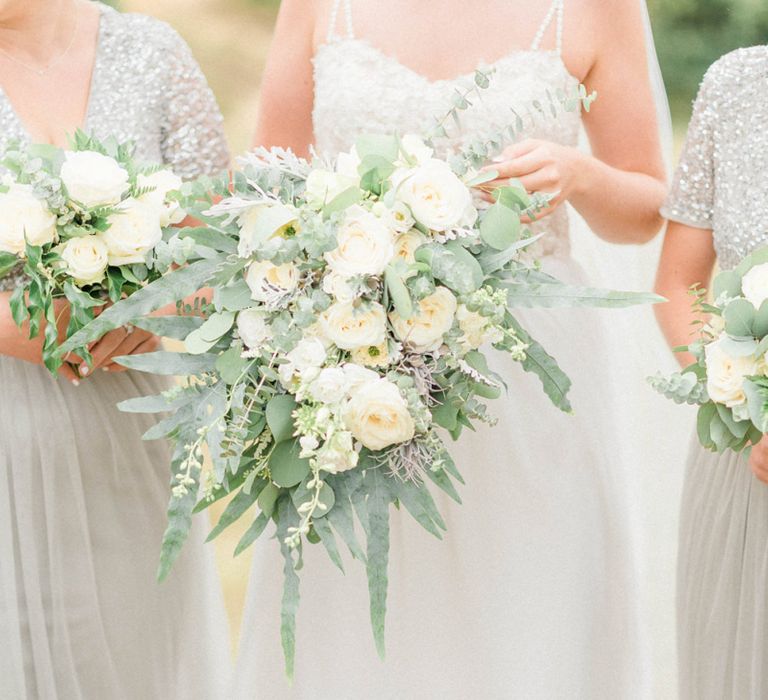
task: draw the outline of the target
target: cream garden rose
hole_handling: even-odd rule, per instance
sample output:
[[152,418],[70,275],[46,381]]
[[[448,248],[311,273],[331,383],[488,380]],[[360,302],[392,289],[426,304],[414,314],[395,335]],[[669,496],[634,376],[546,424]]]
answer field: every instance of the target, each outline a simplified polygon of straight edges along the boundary
[[390,313],[390,319],[398,339],[414,351],[418,353],[430,352],[438,348],[442,344],[444,335],[450,330],[453,324],[457,308],[457,299],[446,287],[439,286],[433,293],[420,301],[414,315],[406,319],[395,312]]
[[33,246],[42,246],[54,242],[56,238],[56,217],[48,208],[45,203],[35,196],[31,186],[23,184],[10,184],[7,192],[0,193],[0,251],[17,255],[24,255],[27,241]]
[[707,373],[707,392],[712,400],[732,408],[742,404],[747,400],[743,388],[744,378],[757,373],[759,364],[753,354],[755,345],[752,341],[741,344],[724,336],[705,347],[705,358]]
[[92,208],[117,204],[128,189],[129,176],[127,171],[113,158],[94,151],[67,151],[60,173],[60,177],[70,197],[77,202],[87,208]]
[[242,310],[238,315],[236,323],[239,336],[247,348],[252,349],[257,349],[267,341],[272,338],[272,331],[268,322],[269,316],[265,311],[254,308]]
[[380,218],[358,206],[348,208],[345,218],[337,233],[337,247],[324,255],[329,267],[335,273],[343,277],[351,277],[359,275],[381,275],[394,256],[394,244],[391,230]]
[[323,277],[322,284],[323,291],[330,295],[339,301],[346,302],[352,302],[356,297],[356,293],[354,287],[349,282],[348,278],[334,272],[330,272]]
[[476,211],[473,205],[470,191],[445,162],[432,159],[409,171],[399,174],[395,177],[397,197],[408,206],[415,220],[433,231],[440,232],[463,226],[473,225]]
[[109,254],[107,246],[101,235],[95,234],[70,239],[63,245],[60,254],[68,272],[73,278],[77,285],[84,286],[97,283],[102,281],[109,263]]
[[246,273],[245,279],[251,291],[251,298],[256,301],[269,302],[295,290],[298,284],[299,274],[298,268],[291,262],[277,265],[269,261],[258,261],[251,264]]
[[148,253],[155,248],[162,239],[162,232],[157,208],[152,204],[134,199],[126,199],[108,219],[109,227],[103,234],[102,238],[107,247],[110,265],[118,266],[145,262]]
[[153,206],[159,211],[160,225],[164,227],[179,223],[185,218],[186,214],[177,201],[166,201],[169,192],[181,189],[183,182],[181,178],[168,169],[162,169],[149,174],[138,174],[137,179],[137,186],[140,188],[153,187],[153,190],[141,196],[140,200]]
[[395,257],[400,259],[409,264],[415,263],[415,253],[418,248],[428,242],[427,237],[416,229],[412,229],[398,236],[395,242]]
[[742,292],[745,298],[752,303],[755,308],[759,309],[761,305],[768,297],[768,263],[763,263],[752,268],[742,277]]
[[409,441],[415,436],[415,424],[406,401],[395,384],[385,379],[378,379],[361,385],[352,396],[344,410],[345,425],[362,445],[371,450],[381,450],[393,445]]
[[339,348],[345,350],[355,350],[361,347],[375,346],[384,342],[386,333],[386,312],[380,304],[373,302],[357,304],[350,302],[335,302],[323,314],[321,318],[324,334]]

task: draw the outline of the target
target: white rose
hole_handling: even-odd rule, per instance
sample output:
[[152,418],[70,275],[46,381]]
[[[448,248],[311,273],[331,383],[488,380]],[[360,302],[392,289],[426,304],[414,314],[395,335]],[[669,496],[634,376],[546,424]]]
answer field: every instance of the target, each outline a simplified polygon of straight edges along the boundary
[[375,302],[357,305],[349,302],[335,302],[324,313],[321,317],[321,321],[325,335],[338,347],[345,350],[354,350],[360,347],[378,345],[384,342],[386,331],[386,314],[384,308],[379,304]]
[[347,363],[342,367],[345,374],[349,393],[354,393],[363,385],[372,381],[377,381],[381,377],[375,372],[357,364]]
[[403,233],[411,229],[415,222],[413,217],[407,205],[401,201],[396,200],[389,206],[381,201],[376,202],[372,208],[372,212],[382,220],[388,228],[397,233]]
[[351,177],[333,171],[322,169],[317,169],[310,172],[306,180],[306,185],[305,196],[308,204],[315,209],[320,209],[330,202],[337,196],[343,192],[356,184],[356,180]]
[[276,265],[269,261],[256,261],[249,266],[245,276],[246,282],[251,290],[251,296],[255,301],[266,302],[272,301],[296,289],[299,279],[299,271],[292,262]]
[[[742,404],[747,400],[743,388],[744,379],[757,373],[757,361],[751,352],[743,355],[732,351],[738,341],[734,341],[724,336],[705,347],[705,360],[707,371],[707,390],[710,397],[713,401],[732,407]],[[744,347],[748,350],[754,347],[754,343],[750,343]]]
[[128,188],[128,173],[115,159],[94,151],[67,151],[59,174],[70,198],[87,208],[94,208],[118,203]]
[[319,375],[320,370],[328,355],[322,342],[316,338],[303,338],[286,356],[287,361],[278,367],[278,375],[283,385],[288,391],[295,392],[297,388],[297,377],[309,383]]
[[271,328],[268,322],[269,317],[267,313],[259,309],[252,308],[241,311],[237,317],[237,328],[239,336],[247,348],[252,349],[258,348],[267,341],[272,338],[272,333]]
[[745,274],[742,280],[742,291],[745,298],[752,303],[755,308],[759,309],[761,305],[768,297],[768,263],[763,263],[752,268]]
[[103,279],[107,268],[109,255],[107,246],[100,235],[89,235],[68,240],[62,247],[60,255],[66,266],[67,271],[72,277],[77,285],[82,286],[98,283]]
[[427,237],[417,230],[413,229],[400,235],[395,241],[395,257],[399,258],[409,264],[415,263],[415,253],[418,248],[428,242]]
[[385,379],[365,383],[354,393],[345,408],[343,416],[347,427],[361,444],[371,450],[381,450],[392,445],[410,441],[415,435],[415,425],[407,404],[396,385]]
[[326,404],[336,404],[341,402],[345,397],[347,393],[348,385],[346,374],[341,367],[323,368],[317,377],[309,386],[308,393],[315,401]]
[[464,184],[443,161],[432,159],[411,170],[397,174],[393,177],[399,199],[409,207],[415,220],[433,231],[444,231],[466,225],[474,209],[470,192]]
[[33,189],[30,185],[11,184],[7,192],[0,194],[0,251],[17,255],[24,255],[27,240],[32,246],[41,246],[54,242],[56,235],[56,217],[48,208],[45,203],[34,195]]
[[424,163],[432,158],[434,152],[432,148],[425,144],[423,140],[419,137],[408,133],[401,138],[401,150],[410,158],[415,160],[420,164]]
[[261,204],[247,208],[238,218],[239,231],[238,255],[242,258],[249,258],[255,251],[260,243],[275,237],[285,237],[289,229],[298,229],[298,214],[296,210],[281,204],[268,205]]
[[359,177],[359,168],[361,161],[355,146],[348,152],[340,152],[337,157],[335,165],[335,172],[339,175],[347,179],[351,186],[358,183]]
[[466,351],[477,349],[486,343],[493,343],[500,342],[503,338],[503,334],[499,328],[494,327],[493,323],[486,317],[475,311],[470,311],[464,304],[460,304],[457,309],[456,314],[456,318],[463,335],[460,341]]
[[333,272],[345,277],[360,275],[381,275],[394,255],[394,245],[391,231],[381,219],[359,206],[353,206],[348,209],[344,220],[337,233],[337,247],[325,255],[325,259]]
[[148,253],[155,248],[162,239],[162,233],[157,208],[148,203],[134,199],[129,199],[121,203],[118,209],[108,217],[109,227],[104,233],[102,237],[109,253],[109,265],[118,266],[145,262]]
[[404,319],[395,312],[390,313],[390,319],[395,330],[397,337],[417,353],[429,352],[438,348],[442,343],[444,334],[448,332],[452,326],[457,308],[457,301],[454,295],[445,287],[437,287],[435,292],[420,301],[412,318]]
[[337,273],[331,271],[323,277],[322,284],[322,290],[333,297],[338,301],[349,302],[353,301],[356,297],[355,289],[349,284],[348,279]]
[[140,197],[140,199],[156,207],[160,213],[160,225],[164,227],[179,223],[185,218],[186,214],[177,201],[167,201],[168,192],[180,190],[183,184],[182,179],[170,170],[164,169],[148,174],[138,174],[137,179],[137,186],[140,188],[153,187],[154,189]]

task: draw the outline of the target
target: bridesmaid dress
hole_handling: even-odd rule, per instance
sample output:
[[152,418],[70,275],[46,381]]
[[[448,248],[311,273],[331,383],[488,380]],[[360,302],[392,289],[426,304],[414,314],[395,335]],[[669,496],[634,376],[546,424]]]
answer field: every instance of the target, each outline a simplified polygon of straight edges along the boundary
[[[678,632],[681,699],[686,700],[755,700],[768,697],[768,487],[753,475],[744,455],[728,452],[717,454],[704,450],[694,437],[688,460],[682,501],[678,574]],[[768,244],[768,45],[729,53],[710,68],[702,83],[671,194],[662,212],[669,219],[696,228],[712,231],[718,264],[723,269],[734,268],[749,253]]]
[[[121,400],[162,392],[169,387],[164,380],[138,373],[98,373],[75,387],[63,379],[54,380],[43,367],[0,356],[0,697],[5,699],[84,700],[216,700],[228,678],[229,646],[225,612],[211,552],[203,548],[203,520],[197,520],[191,539],[166,583],[156,583],[156,572],[170,483],[169,452],[163,442],[143,442],[141,436],[155,421],[139,415],[121,413],[115,406]],[[186,44],[168,25],[140,15],[124,14],[100,5],[99,34],[85,129],[98,137],[135,141],[137,155],[148,162],[163,162],[185,179],[222,170],[229,162],[217,103]],[[29,137],[6,96],[0,93],[0,147],[11,139],[27,141]],[[0,289],[9,290],[18,277],[0,280]]]
[[[493,354],[489,364],[509,382],[509,396],[490,405],[499,425],[466,433],[451,450],[466,480],[461,507],[435,494],[448,526],[443,542],[435,539],[409,518],[393,511],[386,662],[378,660],[370,633],[364,565],[349,560],[344,576],[318,547],[305,546],[295,679],[290,687],[283,674],[279,630],[282,563],[274,541],[257,544],[232,697],[297,698],[310,700],[520,698],[539,700],[645,698],[649,684],[635,586],[634,540],[629,522],[628,477],[624,463],[617,455],[613,416],[620,397],[605,372],[611,362],[603,311],[566,310],[520,312],[521,323],[556,356],[574,384],[571,396],[576,415],[565,415],[551,405],[537,380],[504,354]],[[429,80],[354,34],[350,1],[335,4],[330,35],[314,56],[314,131],[318,150],[329,154],[349,148],[358,134],[369,132],[423,132],[444,112],[456,90],[472,83],[472,74],[449,80]],[[555,0],[530,49],[513,52],[485,68],[495,68],[490,86],[463,116],[459,140],[465,142],[491,134],[508,122],[511,106],[525,107],[547,90],[574,89],[579,81],[568,73],[561,56],[563,0]],[[587,276],[570,254],[568,212],[562,207],[536,227],[547,234],[537,243],[544,270],[571,284],[588,284]],[[557,120],[539,119],[526,135],[576,146],[581,126],[580,113],[570,111]],[[543,39],[554,36],[553,50],[540,49]],[[344,19],[345,36],[336,36],[335,22]]]

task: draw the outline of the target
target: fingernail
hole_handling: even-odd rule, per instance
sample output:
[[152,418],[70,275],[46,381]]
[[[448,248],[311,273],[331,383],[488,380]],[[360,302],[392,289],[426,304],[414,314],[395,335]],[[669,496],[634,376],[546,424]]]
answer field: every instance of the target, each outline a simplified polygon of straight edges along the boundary
[[105,368],[102,368],[103,373],[104,372],[108,372],[110,371],[108,367],[103,367]]
[[88,366],[84,364],[83,363],[80,367],[80,374],[84,376],[88,374],[90,370]]
[[498,156],[495,156],[490,160],[494,163],[500,163],[505,161],[506,160],[505,156],[501,155],[496,155]]
[[80,385],[80,381],[76,379],[72,379],[74,380],[71,380],[73,385],[76,387],[79,387]]

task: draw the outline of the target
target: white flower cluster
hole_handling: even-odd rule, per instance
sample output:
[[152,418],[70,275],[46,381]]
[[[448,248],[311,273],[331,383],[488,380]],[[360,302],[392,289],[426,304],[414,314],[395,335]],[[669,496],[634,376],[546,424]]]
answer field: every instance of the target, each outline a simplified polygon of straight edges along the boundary
[[[31,185],[8,182],[0,196],[0,251],[23,257],[27,246],[53,246],[69,275],[78,286],[92,285],[103,281],[108,266],[121,266],[146,262],[149,255],[162,239],[162,228],[181,221],[186,214],[177,203],[168,197],[168,193],[181,187],[181,179],[169,170],[159,170],[146,174],[139,174],[133,187],[127,170],[114,158],[95,151],[65,151],[59,176],[67,202],[68,216],[50,209],[45,199],[37,196]],[[69,224],[79,214],[87,224],[96,212],[106,212],[104,231],[84,226],[74,229],[70,226],[64,233],[59,225],[59,217]],[[139,196],[130,196],[134,190]]]

